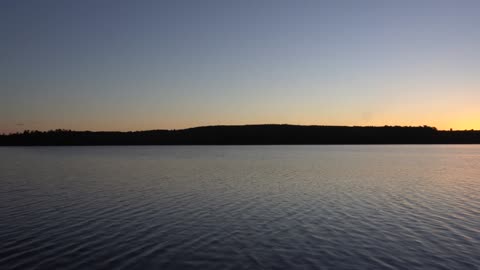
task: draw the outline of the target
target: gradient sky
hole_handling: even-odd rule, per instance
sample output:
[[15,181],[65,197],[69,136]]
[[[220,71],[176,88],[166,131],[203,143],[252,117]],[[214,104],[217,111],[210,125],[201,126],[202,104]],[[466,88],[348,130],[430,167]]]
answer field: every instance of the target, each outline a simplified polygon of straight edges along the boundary
[[428,125],[443,129],[480,129],[480,1],[297,1],[227,1],[179,1],[104,1],[94,0],[71,1],[5,0],[0,2],[0,133],[27,129],[126,130],[183,128],[200,125],[274,123],[325,125]]

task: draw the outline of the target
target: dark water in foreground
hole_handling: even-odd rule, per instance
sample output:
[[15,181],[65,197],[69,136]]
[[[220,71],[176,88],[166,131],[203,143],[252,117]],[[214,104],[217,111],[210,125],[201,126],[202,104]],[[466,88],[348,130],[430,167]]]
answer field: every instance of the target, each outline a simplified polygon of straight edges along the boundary
[[303,269],[480,269],[480,146],[167,146],[141,147],[70,147],[0,148],[0,269]]

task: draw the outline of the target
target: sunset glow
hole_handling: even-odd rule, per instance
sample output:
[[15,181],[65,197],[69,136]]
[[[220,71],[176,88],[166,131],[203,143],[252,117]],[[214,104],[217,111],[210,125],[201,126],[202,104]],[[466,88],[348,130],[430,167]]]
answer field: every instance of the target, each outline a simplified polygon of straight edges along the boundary
[[294,1],[237,1],[230,3],[222,1],[191,2],[187,1],[126,1],[121,3],[89,1],[69,2],[6,1],[1,4],[0,15],[2,39],[0,68],[3,75],[0,85],[0,132],[6,133],[26,130],[70,129],[77,130],[121,130],[175,129],[206,125],[231,124],[282,123],[310,125],[428,125],[444,130],[480,129],[480,75],[480,57],[479,4],[475,2],[434,1],[386,3],[367,1],[361,5],[307,0],[301,7]]

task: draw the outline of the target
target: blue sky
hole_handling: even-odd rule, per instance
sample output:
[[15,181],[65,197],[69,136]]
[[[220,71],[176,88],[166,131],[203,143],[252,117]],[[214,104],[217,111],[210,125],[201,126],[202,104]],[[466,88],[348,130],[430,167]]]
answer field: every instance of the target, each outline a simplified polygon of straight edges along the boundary
[[126,130],[176,128],[217,124],[281,123],[331,125],[431,125],[443,129],[480,129],[480,75],[480,3],[474,1],[196,1],[7,1],[0,2],[0,73],[0,133],[27,129]]

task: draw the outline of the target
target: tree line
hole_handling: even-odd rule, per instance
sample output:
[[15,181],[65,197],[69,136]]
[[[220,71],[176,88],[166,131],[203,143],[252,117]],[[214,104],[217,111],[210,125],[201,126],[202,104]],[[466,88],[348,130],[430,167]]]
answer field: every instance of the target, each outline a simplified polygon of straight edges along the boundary
[[267,125],[217,126],[207,126],[176,130],[158,130],[123,132],[93,131],[76,131],[59,129],[48,131],[26,131],[12,134],[0,135],[0,145],[7,146],[63,145],[226,145],[230,144],[237,145],[298,144],[467,144],[480,143],[480,131],[440,131],[433,127],[427,126],[410,127],[400,126],[311,126],[289,125]]

